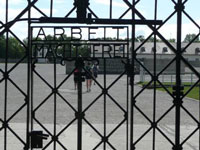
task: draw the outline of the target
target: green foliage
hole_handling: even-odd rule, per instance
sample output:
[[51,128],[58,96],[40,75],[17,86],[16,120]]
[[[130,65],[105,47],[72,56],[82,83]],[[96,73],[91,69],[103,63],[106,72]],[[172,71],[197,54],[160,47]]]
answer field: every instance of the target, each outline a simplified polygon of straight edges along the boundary
[[[25,49],[17,39],[13,37],[9,37],[8,40],[8,58],[13,59],[17,59],[23,57],[25,54],[26,49],[25,51]],[[0,39],[0,58],[5,58],[6,54],[6,40],[5,36],[1,36]]]
[[[187,97],[192,98],[198,100],[200,100],[199,98],[200,98],[199,92],[200,90],[198,85],[192,89],[186,96]],[[164,82],[163,85],[168,89],[171,94],[172,92],[172,86],[175,85],[175,82]],[[188,82],[184,82],[183,85],[184,85],[184,89],[183,93],[185,93],[191,88],[192,84]],[[156,89],[160,91],[166,92],[164,88],[163,89],[157,81],[156,84]],[[137,83],[143,86],[147,85],[149,83],[147,82],[139,82]],[[155,87],[153,85],[153,82],[149,87],[150,88],[151,86],[151,88]]]
[[72,50],[72,57],[78,56],[81,55],[83,57],[89,57],[90,55],[90,51],[88,46],[87,45],[84,45],[80,46],[76,47],[78,48],[74,47]]
[[5,58],[5,52],[6,46],[5,41],[6,43],[5,36],[0,36],[0,58]]
[[198,35],[194,34],[187,34],[184,40],[184,42],[191,42],[193,39],[195,43],[196,42],[200,42],[199,37],[198,37],[194,40],[194,38]]
[[137,42],[143,42],[145,39],[146,38],[142,35],[140,35],[136,37],[135,40]]
[[168,40],[169,42],[174,43],[177,41],[173,38],[172,38]]

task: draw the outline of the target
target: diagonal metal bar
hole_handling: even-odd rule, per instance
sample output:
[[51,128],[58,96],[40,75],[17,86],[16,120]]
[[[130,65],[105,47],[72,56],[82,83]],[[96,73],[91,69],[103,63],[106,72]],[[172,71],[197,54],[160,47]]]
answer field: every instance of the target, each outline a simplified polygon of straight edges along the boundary
[[68,150],[58,139],[57,142],[64,150]]
[[92,150],[96,150],[103,142],[104,141],[100,141]]
[[196,23],[194,19],[184,10],[183,11],[183,12],[188,18],[191,22],[195,24],[196,27],[200,29],[200,25],[199,27],[198,23]]
[[107,95],[119,108],[125,113],[126,113],[126,112],[122,106],[112,97],[108,92]]
[[187,61],[181,54],[180,58],[181,56],[181,59],[189,68],[190,69],[194,72],[196,76],[198,76],[199,79],[200,77],[200,73]]
[[175,0],[170,0],[176,5],[177,4]]
[[152,127],[148,128],[150,129],[146,129],[148,130],[144,132],[133,144],[134,145],[135,145],[139,142],[151,131]]
[[120,74],[121,75],[117,77],[107,88],[108,91],[118,80],[119,82],[119,79],[126,73],[126,69],[124,72]]
[[75,117],[71,122],[64,127],[57,135],[58,136],[59,136],[65,131],[66,131],[67,128],[73,124],[75,120],[77,120]]
[[186,139],[182,141],[181,145],[185,144],[199,129],[198,126]]
[[38,106],[33,110],[35,112],[48,100],[53,94],[54,93],[50,93]]
[[187,1],[189,0],[185,0],[184,2],[183,0],[183,6]]
[[33,4],[33,8],[34,8],[41,14],[45,17],[48,17],[46,14],[37,7],[34,5]]
[[[157,34],[161,40],[175,53],[176,53],[176,49],[170,44],[168,40],[165,39],[162,35],[163,34],[161,34],[156,30],[153,29],[155,28],[151,25],[146,25],[149,26],[150,29],[155,32],[156,36]],[[142,20],[146,20],[144,16],[135,8],[132,6],[128,0],[123,0],[128,6],[134,10],[135,14],[137,14],[138,17]]]
[[75,112],[76,112],[76,110],[64,97],[59,93],[57,93],[58,96],[66,103],[67,103],[68,106]]
[[165,26],[165,22],[166,24],[170,18],[171,19],[176,13],[176,10],[174,10],[163,22],[161,25],[156,28],[156,30],[159,30],[164,24]]
[[49,88],[53,89],[53,87],[40,75],[34,68],[33,72],[44,82],[48,87],[49,85]]
[[120,19],[122,19],[131,9],[132,8],[128,8],[119,18]]
[[146,70],[148,74],[152,77],[153,77],[153,74],[140,62],[136,57],[135,59],[139,64],[140,65],[144,68],[145,72]]
[[200,122],[186,109],[182,104],[181,107],[193,120],[198,124]]
[[14,114],[12,114],[10,118],[8,118],[7,122],[11,121],[23,108],[28,104],[26,103],[25,103],[17,110],[16,110]]
[[18,42],[22,45],[23,45],[24,48],[27,49],[27,46],[23,43],[25,42],[23,42],[17,37],[15,33],[13,33],[9,28],[9,32],[15,37],[13,38],[16,38]]
[[162,134],[165,139],[166,137],[166,139],[170,144],[174,146],[175,145],[171,140],[161,129],[157,127],[156,129],[161,133],[161,136]]
[[66,78],[57,86],[57,89],[59,89],[69,78],[74,72],[77,68],[75,68],[75,70],[74,68],[72,72],[69,73],[71,74],[68,74]]
[[[147,42],[150,37],[154,35],[154,31],[140,44],[134,51],[136,52]],[[164,25],[165,25],[166,22],[176,14],[176,11],[173,12],[173,13],[168,16],[158,28],[155,29],[158,30]]]
[[4,72],[0,67],[0,71],[3,75],[4,73]]
[[116,130],[118,130],[127,119],[123,119],[113,130],[109,133],[107,137],[109,138],[109,137],[113,135]]
[[104,88],[102,86],[94,77],[84,66],[83,69],[92,79],[103,91]]
[[20,92],[26,97],[27,97],[26,93],[11,79],[12,78],[8,78],[8,79]]
[[7,127],[9,130],[10,131],[11,131],[14,136],[24,145],[26,145],[26,143],[22,140],[20,136],[12,130],[12,127],[11,129],[8,125]]
[[25,60],[26,57],[27,59],[27,55],[24,55],[18,62],[13,65],[15,66],[11,66],[13,67],[9,69],[8,72],[9,73],[15,69],[21,62]]
[[198,81],[190,87],[188,91],[184,93],[184,95],[180,98],[182,99],[188,95],[186,94],[189,94],[190,93],[193,88],[194,90],[194,87],[196,87],[200,81],[200,79],[198,79]]
[[102,139],[103,135],[89,122],[85,117],[84,117],[83,120],[96,132]]
[[193,44],[198,37],[199,37],[200,33],[198,33],[187,45],[183,48],[181,52],[184,53],[189,46]]
[[149,117],[136,105],[133,106],[142,114],[142,115],[151,125],[152,123],[151,119],[149,119]]
[[142,88],[134,97],[135,100],[148,86],[154,81],[152,80]]
[[160,117],[156,122],[158,124],[170,111],[176,106],[174,105],[173,105],[161,116]]
[[95,102],[97,102],[100,97],[103,96],[103,93],[102,93],[96,97],[93,101],[93,102],[88,105],[84,110],[83,112],[85,113]]
[[44,148],[41,149],[43,150],[47,149],[53,142],[53,140],[51,140],[48,144],[47,142],[47,146],[46,144]]
[[65,17],[66,19],[76,8],[77,7],[73,7],[67,14]]
[[7,33],[7,29],[11,28],[17,21],[19,19],[26,13],[28,12],[28,10],[39,0],[34,0],[30,3],[29,4],[21,13],[17,15],[13,21],[11,23],[5,24],[7,28],[6,28],[0,32],[0,35],[3,35],[6,31]]
[[99,17],[94,13],[92,9],[91,10],[89,6],[88,9],[91,13],[93,16],[96,16],[94,17],[98,19]]
[[157,81],[162,87],[162,89],[163,87],[165,91],[174,99],[175,98],[173,94],[164,86],[162,82],[159,81],[161,80],[157,80]]
[[[118,18],[121,19],[132,9],[130,7]],[[134,2],[134,6],[135,5],[141,0],[138,0]]]
[[36,119],[38,118],[33,117],[33,118],[41,127],[42,128],[51,136],[53,136],[49,130],[41,123],[40,122],[40,121]]
[[175,57],[162,69],[157,75],[157,77],[161,75],[172,63],[176,60],[176,57]]
[[0,117],[0,122],[2,123],[2,127],[0,127],[0,131],[4,129],[3,125],[3,121]]
[[0,84],[4,79],[3,77],[1,80],[0,78]]
[[140,44],[134,51],[136,54],[138,52],[141,47],[145,44],[146,44],[146,43],[150,38],[150,37],[154,35],[153,31],[144,41],[140,43]]
[[108,140],[107,143],[113,150],[117,150]]

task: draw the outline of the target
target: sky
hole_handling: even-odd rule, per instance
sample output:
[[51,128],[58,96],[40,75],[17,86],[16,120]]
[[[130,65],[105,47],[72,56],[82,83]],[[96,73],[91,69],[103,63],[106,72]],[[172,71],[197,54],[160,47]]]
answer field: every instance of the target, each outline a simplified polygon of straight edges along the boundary
[[[90,7],[96,14],[100,18],[108,18],[109,14],[110,0],[90,0]],[[53,15],[55,17],[62,17],[66,15],[73,7],[73,0],[54,0]],[[136,6],[137,10],[147,19],[154,19],[155,0],[140,0]],[[174,3],[170,0],[158,0],[157,10],[158,12],[156,16],[158,20],[165,20],[174,10]],[[177,29],[176,20],[177,16],[175,14],[168,22],[159,29],[159,31],[166,39],[175,38],[176,40],[176,33]],[[194,19],[196,23],[200,26],[200,12],[198,6],[200,6],[200,0],[188,0],[185,6],[185,11]],[[27,0],[9,0],[9,21],[13,20],[27,5]],[[190,21],[187,16],[183,14],[182,39],[184,39],[185,35],[189,33],[193,33],[198,34],[200,29]],[[129,7],[121,0],[112,0],[113,4],[113,9],[112,14],[113,12],[112,18],[119,18]],[[27,22],[21,22],[16,24],[10,29],[15,33],[22,39],[27,37]],[[50,13],[50,0],[38,0],[36,6],[44,12],[48,17]],[[136,25],[136,36],[141,35],[145,37],[152,33],[151,29],[145,25]],[[5,4],[6,0],[1,0],[0,5],[0,21],[5,22]],[[32,8],[32,17],[37,18],[41,17],[42,15]],[[123,19],[131,19],[131,12],[129,11]],[[74,10],[70,17],[75,17],[76,15]],[[110,33],[111,38],[116,33]],[[120,33],[122,37],[126,33]],[[26,18],[27,14],[22,17]],[[137,20],[139,18],[136,16]]]

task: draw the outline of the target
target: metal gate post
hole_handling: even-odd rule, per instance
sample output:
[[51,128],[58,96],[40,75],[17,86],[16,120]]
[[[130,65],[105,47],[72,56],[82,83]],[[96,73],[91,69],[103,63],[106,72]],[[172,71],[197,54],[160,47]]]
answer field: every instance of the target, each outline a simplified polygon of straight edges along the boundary
[[175,92],[174,94],[175,98],[174,102],[175,106],[175,147],[172,149],[177,150],[182,150],[182,145],[180,145],[180,114],[181,116],[180,110],[182,102],[181,95],[181,45],[182,25],[182,11],[184,8],[184,6],[182,0],[178,0],[177,4],[176,4],[175,8],[177,11],[177,44],[176,61],[176,86],[174,90]]
[[80,57],[78,58],[77,59],[75,65],[78,70],[78,83],[77,87],[78,91],[78,111],[76,115],[77,120],[78,119],[77,140],[78,140],[77,143],[77,150],[82,150],[82,120],[84,116],[82,110],[82,82],[84,79],[82,77],[83,73],[82,75],[82,69],[84,66],[84,62],[82,58]]
[[[134,150],[135,149],[135,145],[133,145],[134,128],[134,106],[135,102],[134,93],[134,78],[135,80],[133,73],[135,73],[134,67],[135,65],[136,52],[135,51],[135,42],[134,44],[135,38],[135,25],[134,21],[133,21],[132,26],[132,31],[131,40],[132,38],[131,45],[131,64],[133,71],[130,76],[130,81],[131,89],[130,93],[131,95],[130,99],[131,100],[130,104],[131,106],[130,113],[131,113],[130,116],[131,117],[130,120],[130,150]],[[135,0],[132,1],[133,6],[132,11],[132,20],[134,20],[135,20],[135,14],[134,10],[135,6],[134,3],[135,5]]]

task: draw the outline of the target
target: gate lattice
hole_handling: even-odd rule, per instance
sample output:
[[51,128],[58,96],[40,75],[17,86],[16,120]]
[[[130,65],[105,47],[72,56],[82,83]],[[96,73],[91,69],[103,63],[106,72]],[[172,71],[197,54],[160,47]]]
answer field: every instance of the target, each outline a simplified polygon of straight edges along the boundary
[[[200,74],[186,59],[183,54],[195,40],[199,37],[199,33],[182,49],[182,19],[184,14],[199,30],[199,23],[188,14],[185,8],[190,1],[184,0],[172,0],[168,2],[174,7],[174,11],[162,21],[157,20],[158,16],[158,1],[154,0],[154,20],[147,20],[137,7],[142,1],[121,0],[120,2],[127,7],[119,17],[114,18],[114,7],[117,1],[109,0],[108,17],[100,17],[92,7],[94,1],[84,0],[75,0],[71,9],[64,16],[60,17],[54,15],[54,8],[57,3],[53,0],[48,1],[50,5],[48,16],[39,4],[40,0],[28,0],[24,9],[13,19],[9,18],[10,13],[9,8],[11,0],[6,0],[4,9],[5,19],[0,20],[0,36],[5,36],[5,52],[2,53],[3,63],[0,69],[1,74],[0,83],[2,87],[1,95],[0,132],[3,138],[1,146],[5,150],[9,149],[10,144],[13,144],[12,135],[20,147],[15,148],[25,150],[37,148],[46,149],[52,149],[56,150],[58,145],[63,149],[68,149],[64,144],[65,141],[60,141],[61,135],[77,120],[77,150],[83,149],[83,130],[83,121],[97,134],[100,139],[98,144],[91,149],[97,149],[102,145],[102,149],[113,149],[117,149],[110,140],[114,133],[125,123],[126,129],[125,135],[126,140],[124,149],[130,150],[137,149],[140,142],[152,131],[152,150],[156,149],[156,132],[162,135],[173,150],[182,150],[188,140],[200,131],[200,125],[199,116],[194,116],[190,110],[183,104],[185,96],[200,83]],[[78,52],[74,55],[58,55],[51,46],[55,39],[46,44],[50,47],[48,52],[52,54],[53,70],[53,80],[49,81],[37,71],[37,57],[33,50],[36,46],[39,52],[42,48],[34,45],[33,30],[33,24],[37,24],[41,27],[47,24],[88,24],[111,25],[115,26],[124,25],[131,26],[131,52],[124,55],[124,57],[118,57],[119,60],[123,60],[124,64],[124,70],[114,81],[107,85],[107,58],[91,56],[83,57],[78,57]],[[96,97],[83,110],[84,101],[82,87],[82,76],[88,73],[101,91],[97,97]],[[77,107],[59,92],[60,87],[67,83],[72,74],[74,73],[75,69],[79,70],[78,76],[79,82],[78,81]],[[162,40],[165,44],[174,54],[174,58],[159,72],[157,72],[156,55],[157,37]],[[86,114],[91,107],[98,102],[100,97],[103,97],[103,134],[87,119]],[[150,71],[137,57],[139,50],[153,36],[154,49],[153,52],[153,71]],[[173,101],[170,107],[158,118],[156,116],[157,112],[156,101],[157,103],[156,93],[156,89],[157,83],[166,91]],[[107,130],[107,96],[123,114],[119,124],[108,133]],[[75,116],[58,132],[57,116],[58,108],[58,96],[70,108]],[[138,98],[150,85],[153,85],[153,117],[151,118],[139,107]],[[110,90],[120,79],[123,75],[127,75],[126,93],[125,97],[126,105],[125,107],[118,103],[116,99],[110,94]],[[175,15],[177,16],[177,35],[175,47],[163,36],[159,30]],[[53,96],[53,119],[52,117],[53,125],[51,131],[46,126],[39,118],[38,112],[49,100]],[[9,37],[11,36],[17,40],[26,50],[24,56],[14,64],[10,65],[10,44]],[[158,79],[172,63],[176,63],[176,81],[172,92]],[[87,70],[84,65],[84,61],[98,61],[102,58],[103,68],[103,84],[96,80]],[[198,79],[184,94],[181,79],[181,63],[183,63],[196,75]],[[136,92],[134,84],[135,78],[135,66],[137,62],[150,76],[150,80],[141,90]],[[159,126],[160,122],[173,110],[175,111],[175,133],[173,141]],[[57,61],[65,62],[70,61],[74,61],[76,67],[60,82],[57,81]],[[49,94],[35,106],[34,91],[34,76],[38,77],[46,87],[42,90],[48,89]],[[181,140],[181,111],[187,114],[195,123],[195,129]],[[149,123],[149,127],[145,130],[141,136],[137,137],[134,136],[135,115],[134,111],[138,111]],[[137,25],[146,25],[152,32],[137,48],[134,43]],[[24,61],[27,64],[26,71],[22,81],[26,81],[26,86],[22,87],[15,79],[12,73],[16,71]],[[27,22],[27,41],[22,41],[18,35],[14,31],[14,27],[21,22]],[[19,134],[12,124],[12,122],[20,113],[26,125],[23,128],[23,135]],[[20,93],[20,98],[24,99],[19,106],[13,107],[13,100],[19,98],[10,96],[10,85]],[[50,140],[43,146],[42,142],[48,135]],[[39,17],[33,17],[33,10],[40,14]],[[39,35],[46,37],[42,27]],[[78,46],[83,45],[78,38],[79,43],[75,47],[77,52]],[[36,130],[35,123],[40,126],[41,131]],[[130,19],[126,19],[129,12],[131,13]],[[77,30],[74,34],[81,34]],[[9,110],[12,105],[14,110]],[[73,16],[76,9],[76,17]],[[58,42],[56,51],[60,45]],[[63,25],[57,28],[63,28]],[[115,42],[119,42],[118,38]]]

